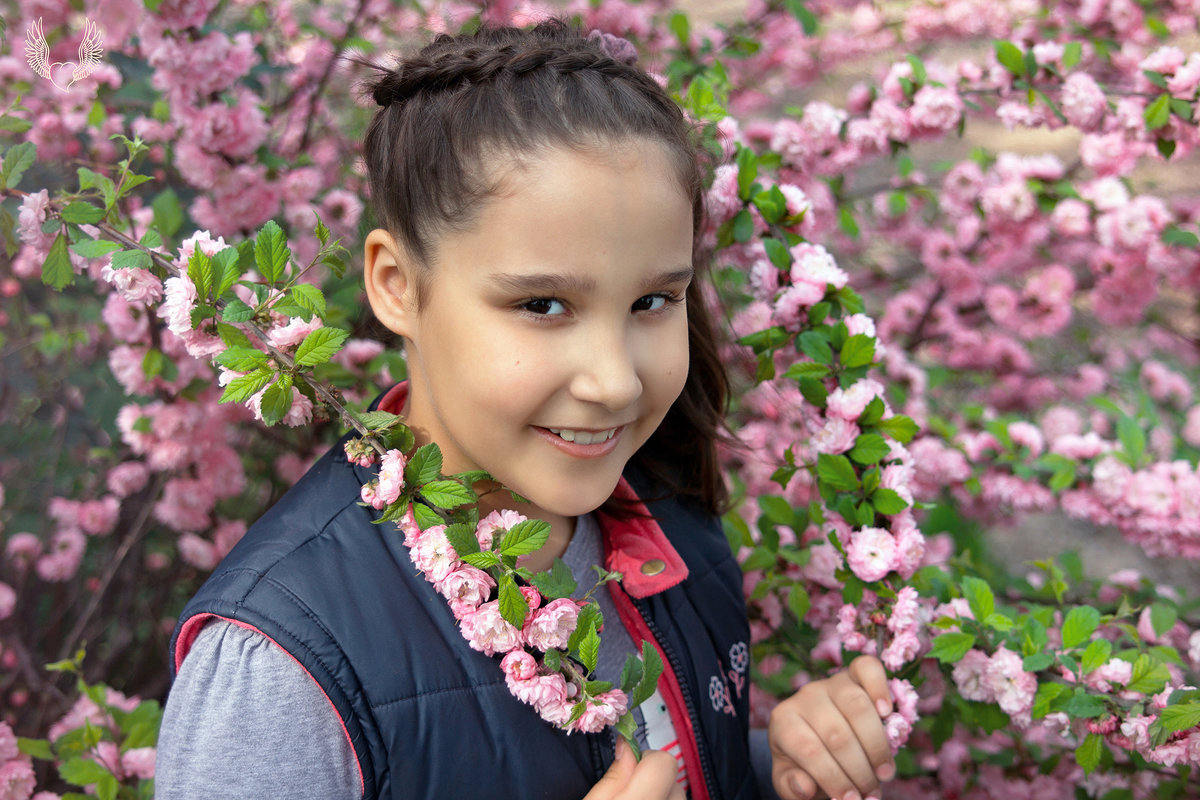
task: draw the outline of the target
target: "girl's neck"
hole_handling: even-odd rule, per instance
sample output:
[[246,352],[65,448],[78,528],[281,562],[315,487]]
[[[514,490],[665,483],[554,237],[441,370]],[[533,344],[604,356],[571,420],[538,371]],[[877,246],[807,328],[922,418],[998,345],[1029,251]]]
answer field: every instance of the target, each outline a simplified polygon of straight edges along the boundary
[[516,502],[508,492],[502,489],[487,491],[498,484],[475,484],[475,490],[480,493],[479,510],[481,518],[496,510],[511,509],[530,519],[540,519],[550,523],[551,527],[550,537],[546,544],[536,552],[520,560],[521,565],[535,572],[550,569],[555,559],[564,555],[574,533],[577,518],[551,514],[531,504]]

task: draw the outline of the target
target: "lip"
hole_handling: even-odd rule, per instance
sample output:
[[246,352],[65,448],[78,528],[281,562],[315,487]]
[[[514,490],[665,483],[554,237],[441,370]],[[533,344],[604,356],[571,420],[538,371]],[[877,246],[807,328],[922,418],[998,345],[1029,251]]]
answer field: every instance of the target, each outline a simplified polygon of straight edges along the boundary
[[[616,426],[615,434],[607,440],[591,444],[581,444],[577,442],[568,442],[547,428],[538,426],[531,426],[533,430],[550,444],[562,452],[576,458],[586,459],[603,457],[614,451],[621,439],[626,425]],[[571,429],[596,433],[609,428],[599,429],[575,428]]]

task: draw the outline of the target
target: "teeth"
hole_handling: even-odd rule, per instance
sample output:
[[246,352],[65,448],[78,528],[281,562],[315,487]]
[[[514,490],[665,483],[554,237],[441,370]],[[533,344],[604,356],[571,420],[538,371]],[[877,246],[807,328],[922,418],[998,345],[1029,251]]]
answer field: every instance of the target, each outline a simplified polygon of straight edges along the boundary
[[580,431],[567,429],[558,429],[550,428],[549,430],[557,435],[565,441],[588,445],[602,442],[612,438],[615,434],[617,429],[615,428],[597,432]]

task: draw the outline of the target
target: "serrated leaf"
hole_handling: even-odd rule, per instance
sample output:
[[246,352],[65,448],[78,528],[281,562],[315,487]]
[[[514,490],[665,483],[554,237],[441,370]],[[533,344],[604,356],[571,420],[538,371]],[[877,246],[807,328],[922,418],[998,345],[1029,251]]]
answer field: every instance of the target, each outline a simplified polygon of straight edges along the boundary
[[920,429],[911,418],[903,415],[896,415],[887,419],[880,420],[876,425],[879,430],[899,443],[908,444]]
[[236,297],[227,301],[222,311],[222,320],[228,323],[238,323],[248,321],[254,317],[254,309]]
[[747,147],[742,146],[738,149],[736,160],[738,171],[738,197],[744,201],[749,199],[758,171],[758,159],[753,150]]
[[27,141],[12,146],[4,153],[2,169],[0,167],[0,188],[16,188],[25,172],[32,166],[36,159],[36,144]]
[[1184,730],[1200,725],[1200,703],[1194,702],[1184,705],[1173,705],[1162,709],[1159,714],[1158,721],[1165,731],[1169,733]]
[[151,203],[153,214],[154,225],[165,237],[172,237],[179,231],[182,226],[184,218],[182,207],[174,190],[168,187],[154,197]]
[[123,246],[115,242],[95,239],[91,239],[77,242],[71,245],[70,249],[77,254],[83,257],[91,259],[101,258],[121,249]]
[[76,757],[67,760],[59,766],[59,773],[64,781],[77,786],[86,787],[94,784],[106,776],[112,777],[112,773],[100,764],[93,760]]
[[442,467],[442,455],[436,443],[429,443],[417,449],[410,458],[405,468],[405,480],[408,485],[419,487],[437,479]]
[[461,560],[466,563],[477,568],[486,570],[501,564],[500,556],[496,553],[492,551],[481,551],[479,552],[471,553],[461,556]]
[[551,529],[550,524],[543,520],[524,520],[511,527],[504,536],[500,546],[500,552],[507,556],[519,556],[534,553],[548,541]]
[[420,494],[432,505],[444,509],[450,510],[476,501],[477,497],[474,492],[455,480],[434,480],[423,485],[420,490]]
[[811,599],[806,589],[800,584],[794,584],[788,592],[787,603],[788,608],[799,622],[803,622],[811,606]]
[[42,282],[58,292],[73,282],[75,275],[68,253],[67,238],[60,232],[53,241],[42,267]]
[[291,408],[293,401],[293,381],[291,376],[287,374],[280,374],[276,381],[266,388],[261,399],[260,408],[263,421],[266,425],[271,426],[281,421]]
[[213,296],[219,298],[227,292],[240,277],[238,265],[238,250],[233,247],[226,247],[217,252],[211,259],[213,275]]
[[1003,67],[1013,75],[1018,77],[1023,75],[1025,71],[1024,53],[1014,44],[1006,39],[994,42],[994,48],[997,60]]
[[1022,669],[1027,672],[1037,672],[1048,668],[1056,662],[1053,653],[1043,652],[1034,654],[1024,657],[1022,664]]
[[449,543],[454,549],[459,558],[471,553],[480,552],[479,543],[472,526],[460,522],[446,526],[445,535]]
[[266,365],[270,359],[266,354],[254,348],[240,347],[231,347],[216,357],[217,363],[233,371],[245,373]]
[[271,368],[263,367],[245,375],[234,379],[227,385],[219,401],[220,403],[233,402],[244,402],[273,380],[276,373]]
[[569,597],[574,593],[578,585],[569,568],[561,558],[556,558],[550,570],[537,573],[533,576],[530,582],[546,597],[552,600]]
[[849,459],[842,455],[833,455],[822,453],[818,455],[817,475],[819,480],[837,491],[852,491],[860,487],[859,479]]
[[995,611],[995,602],[993,590],[987,582],[972,576],[965,576],[962,581],[961,587],[964,597],[967,601],[975,620],[983,621]]
[[283,275],[291,254],[287,246],[286,238],[282,230],[274,220],[270,220],[261,227],[255,240],[255,262],[258,270],[266,280],[268,284],[274,285]]
[[1112,652],[1112,643],[1105,639],[1097,639],[1089,643],[1081,658],[1081,667],[1084,674],[1091,672],[1108,662]]
[[734,238],[738,243],[744,243],[750,240],[754,233],[754,225],[753,218],[748,210],[742,209],[734,218],[732,227]]
[[643,672],[643,666],[642,661],[635,653],[629,653],[623,667],[619,683],[621,690],[629,694],[634,688],[641,679]]
[[812,378],[817,379],[825,377],[831,374],[831,370],[828,366],[811,362],[798,362],[789,366],[783,377],[790,380],[797,380],[803,378]]
[[498,604],[502,616],[505,620],[518,629],[522,628],[529,611],[529,606],[510,574],[505,574],[499,579]]
[[1079,606],[1069,610],[1062,627],[1062,642],[1064,648],[1080,647],[1087,643],[1099,625],[1100,619],[1100,612],[1089,606]]
[[1164,93],[1146,107],[1143,113],[1147,130],[1153,131],[1164,127],[1168,124],[1171,112],[1170,101],[1170,95]]
[[1061,695],[1070,689],[1062,683],[1041,682],[1038,686],[1031,711],[1032,718],[1039,719],[1044,717],[1050,712],[1053,702]]
[[933,641],[933,646],[929,655],[946,664],[957,663],[969,652],[976,642],[976,637],[971,634],[960,632],[950,632],[938,635]]
[[150,255],[146,252],[139,249],[133,250],[123,250],[119,252],[113,252],[111,259],[111,269],[117,269],[133,268],[148,269],[152,264],[152,260]]
[[403,417],[389,412],[376,410],[361,413],[356,416],[361,424],[369,430],[380,430],[389,428],[403,421]]
[[349,335],[348,331],[339,328],[323,327],[310,332],[301,343],[297,349],[294,359],[296,366],[313,366],[326,362],[340,350],[342,344]]
[[200,247],[196,247],[189,260],[187,271],[188,276],[194,284],[201,304],[206,302],[210,298],[213,286],[213,269],[211,259]]
[[104,218],[105,212],[101,209],[88,203],[80,201],[70,203],[61,210],[60,216],[63,221],[76,224],[95,224]]
[[1076,762],[1083,768],[1086,774],[1090,774],[1099,765],[1104,746],[1102,737],[1095,733],[1089,733],[1075,751]]
[[1135,661],[1132,669],[1130,682],[1126,685],[1126,689],[1148,695],[1160,692],[1170,678],[1170,674],[1165,666],[1156,662],[1151,656],[1141,653]]
[[37,739],[22,737],[18,737],[17,742],[18,750],[22,753],[43,760],[54,760],[55,756],[48,741],[43,739]]
[[314,232],[323,247],[327,243],[330,236],[330,231],[320,218],[318,214],[316,220],[316,224],[314,228]]
[[899,514],[909,507],[908,503],[894,490],[886,488],[879,488],[871,495],[870,502],[874,509],[880,513],[888,516]]
[[1082,690],[1077,690],[1065,703],[1055,704],[1058,709],[1063,711],[1074,719],[1094,719],[1104,715],[1109,711],[1103,698],[1089,694]]
[[833,354],[828,340],[826,336],[816,331],[806,331],[797,338],[797,345],[800,351],[819,364],[828,365],[832,364]]
[[663,672],[664,666],[660,655],[649,641],[642,641],[642,653],[643,673],[640,681],[630,694],[629,703],[629,708],[633,709],[645,701],[656,691],[659,678]]
[[8,131],[16,133],[23,133],[32,128],[32,123],[27,120],[7,114],[4,114],[0,116],[0,130]]
[[850,458],[861,465],[868,466],[876,464],[890,454],[890,448],[884,437],[876,433],[865,433],[858,436],[853,447],[848,454]]
[[297,305],[323,318],[326,313],[326,298],[319,288],[311,284],[297,283],[289,292],[292,301]]
[[848,338],[841,350],[839,358],[843,366],[849,368],[867,366],[871,364],[874,358],[875,350],[875,339],[865,334],[856,334]]
[[763,240],[763,244],[769,259],[774,266],[781,271],[785,271],[790,269],[793,259],[789,248],[782,242],[772,237]]
[[1176,624],[1178,617],[1178,612],[1174,607],[1163,603],[1153,603],[1150,608],[1150,615],[1151,625],[1156,635],[1161,637]]
[[581,662],[590,674],[595,671],[598,660],[600,640],[598,633],[593,627],[584,636],[579,643],[578,648],[579,657]]

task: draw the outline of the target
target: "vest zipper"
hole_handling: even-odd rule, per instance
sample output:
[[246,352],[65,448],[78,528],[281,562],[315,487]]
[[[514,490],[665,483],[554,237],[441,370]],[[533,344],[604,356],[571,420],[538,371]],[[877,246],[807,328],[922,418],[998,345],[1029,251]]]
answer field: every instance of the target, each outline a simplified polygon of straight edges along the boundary
[[661,630],[649,614],[645,599],[631,598],[632,602],[666,657],[679,683],[684,704],[696,733],[695,742],[701,765],[702,776],[710,798],[719,798],[721,794],[714,778],[706,744],[702,735],[703,728],[689,691],[683,685],[682,665],[669,643],[663,635]]

